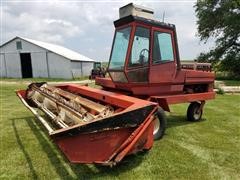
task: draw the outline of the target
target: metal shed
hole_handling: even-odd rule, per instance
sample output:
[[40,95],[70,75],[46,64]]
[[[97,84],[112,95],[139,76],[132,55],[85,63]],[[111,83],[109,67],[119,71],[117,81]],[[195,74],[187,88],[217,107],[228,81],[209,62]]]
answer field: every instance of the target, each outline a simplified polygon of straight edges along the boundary
[[49,78],[64,78],[69,79],[82,76],[88,76],[92,68],[95,61],[87,57],[64,47],[57,45],[25,38],[21,37],[16,37],[0,46],[0,77],[26,78],[38,77]]

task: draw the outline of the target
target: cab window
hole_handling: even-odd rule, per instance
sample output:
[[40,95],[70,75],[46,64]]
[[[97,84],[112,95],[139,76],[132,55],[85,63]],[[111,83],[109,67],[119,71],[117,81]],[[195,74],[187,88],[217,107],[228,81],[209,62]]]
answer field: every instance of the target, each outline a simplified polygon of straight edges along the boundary
[[172,41],[171,34],[168,33],[155,31],[154,34],[153,54],[152,60],[153,62],[153,64],[171,61],[174,61],[173,49],[172,45]]
[[109,69],[113,69],[122,70],[124,67],[125,59],[128,47],[129,40],[131,31],[131,27],[126,27],[128,28],[121,29],[116,31],[114,40],[112,52],[110,60]]
[[135,33],[132,47],[131,52],[129,59],[128,66],[131,67],[139,66],[148,65],[149,57],[149,44],[150,30],[146,28],[142,27],[137,27]]

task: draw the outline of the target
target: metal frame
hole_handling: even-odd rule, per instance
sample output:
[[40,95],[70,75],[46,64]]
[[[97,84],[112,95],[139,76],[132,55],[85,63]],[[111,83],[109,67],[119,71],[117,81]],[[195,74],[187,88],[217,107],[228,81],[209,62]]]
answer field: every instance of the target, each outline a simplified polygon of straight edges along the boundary
[[[214,99],[215,95],[213,90],[214,74],[211,72],[207,72],[181,69],[178,51],[176,32],[174,26],[152,20],[147,21],[141,18],[135,17],[127,17],[115,22],[116,29],[132,26],[128,48],[125,59],[123,70],[108,70],[114,72],[123,72],[128,81],[127,83],[122,83],[114,82],[110,74],[110,78],[96,78],[96,83],[111,90],[111,92],[74,84],[60,85],[53,88],[59,88],[67,93],[72,93],[74,98],[68,98],[70,103],[79,96],[93,101],[102,105],[110,105],[116,109],[110,116],[97,118],[87,122],[74,124],[75,125],[64,127],[58,127],[58,129],[54,129],[50,126],[50,122],[42,118],[33,107],[31,103],[34,102],[28,94],[32,89],[32,85],[29,86],[27,91],[21,90],[16,92],[22,102],[38,119],[48,131],[50,136],[69,160],[74,163],[98,163],[108,165],[114,165],[119,162],[127,155],[146,149],[150,149],[153,144],[153,137],[154,115],[160,105],[165,111],[170,111],[169,105],[178,103],[201,102],[200,110],[201,112],[206,100]],[[150,79],[154,79],[158,81],[150,81],[146,83],[135,83],[129,81],[128,72],[132,70],[139,70],[139,67],[131,68],[127,67],[132,46],[135,32],[137,26],[147,27],[150,31],[149,58],[148,66],[141,67],[149,69],[148,75]],[[153,34],[155,30],[165,31],[171,33],[174,55],[173,67],[168,63],[158,64],[156,65],[152,64]],[[193,86],[196,85],[207,85],[207,89],[202,92],[184,92],[184,86]],[[159,80],[158,73],[159,70],[172,72],[172,80],[168,77],[163,77]],[[73,108],[69,110],[70,106],[66,103],[66,110],[73,111],[77,109]],[[154,67],[163,67],[169,64],[168,68],[151,69]],[[44,111],[44,104],[40,105],[34,104]],[[65,101],[54,102],[59,105],[61,102],[64,109]],[[58,94],[56,92],[56,96],[49,96],[57,101]],[[47,98],[48,94],[40,94]],[[131,96],[123,95],[125,94],[132,95]],[[112,92],[117,90],[117,93]]]
[[[111,82],[109,79],[99,78],[96,79],[96,84],[101,85],[104,87],[127,91],[136,96],[142,95],[143,96],[151,96],[171,94],[175,94],[175,95],[184,93],[183,91],[185,85],[194,84],[204,84],[208,86],[212,86],[214,79],[214,74],[211,72],[206,72],[194,70],[182,69],[180,64],[178,48],[176,31],[175,26],[162,23],[152,20],[147,20],[143,18],[135,17],[126,17],[115,22],[116,30],[129,26],[132,26],[132,29],[127,52],[125,59],[124,70],[113,70],[108,68],[108,72],[116,72],[114,71],[122,72],[126,78],[127,82],[114,82],[110,74]],[[149,59],[148,66],[128,67],[129,57],[131,53],[135,31],[137,26],[149,28],[150,32],[150,44]],[[172,61],[156,64],[152,63],[153,45],[153,33],[156,31],[171,33],[174,61]],[[143,69],[148,69],[148,82],[140,82],[130,81],[128,73],[134,71],[140,70]],[[164,75],[160,75],[159,71],[163,71]],[[213,90],[209,89],[210,93]]]
[[[52,128],[50,125],[52,122],[45,119],[39,115],[29,101],[27,93],[30,92],[30,88],[28,91],[22,90],[15,92],[25,106],[32,112],[46,129],[47,129],[50,136],[69,160],[74,163],[98,163],[110,165],[114,165],[120,161],[127,155],[144,149],[150,149],[153,144],[153,122],[152,120],[154,113],[157,109],[157,104],[152,102],[120,94],[114,93],[79,85],[71,84],[63,85],[56,86],[64,90],[81,95],[93,99],[97,102],[101,101],[105,103],[114,105],[122,109],[122,110],[109,117],[102,119],[96,119],[87,123],[74,125],[70,127],[64,127],[57,129]],[[97,152],[94,149],[102,149]]]

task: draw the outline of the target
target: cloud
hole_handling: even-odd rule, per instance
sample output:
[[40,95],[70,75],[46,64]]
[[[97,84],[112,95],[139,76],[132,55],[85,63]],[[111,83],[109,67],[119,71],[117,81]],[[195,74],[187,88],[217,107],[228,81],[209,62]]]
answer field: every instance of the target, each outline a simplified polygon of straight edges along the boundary
[[[3,41],[6,41],[16,36],[22,36],[38,40],[60,44],[77,51],[91,58],[99,60],[108,60],[114,31],[113,21],[118,19],[118,9],[122,6],[130,2],[131,1],[125,0],[126,1],[98,2],[89,2],[85,1],[64,2],[57,1],[35,2],[4,2],[2,8],[2,23]],[[193,6],[195,2],[169,1],[149,1],[151,2],[137,0],[132,2],[153,8],[157,19],[162,20],[163,11],[165,14],[165,22],[176,24],[179,43],[179,46],[182,59],[193,59],[202,51],[208,49],[210,45],[199,44],[199,39],[196,35],[196,19]]]
[[[3,8],[3,30],[4,38],[7,40],[11,38],[16,36],[20,36],[27,37],[40,40],[57,43],[64,43],[65,38],[74,37],[84,32],[76,25],[75,25],[70,21],[62,19],[58,19],[54,16],[50,16],[53,14],[46,15],[48,14],[43,14],[38,10],[43,8],[41,7],[37,8],[34,6],[30,6],[30,11],[24,5],[22,11],[19,11],[18,7],[21,7],[21,4],[17,5],[14,4],[7,7],[8,8]],[[33,13],[32,8],[36,8],[37,9]],[[16,9],[16,11],[12,10]]]

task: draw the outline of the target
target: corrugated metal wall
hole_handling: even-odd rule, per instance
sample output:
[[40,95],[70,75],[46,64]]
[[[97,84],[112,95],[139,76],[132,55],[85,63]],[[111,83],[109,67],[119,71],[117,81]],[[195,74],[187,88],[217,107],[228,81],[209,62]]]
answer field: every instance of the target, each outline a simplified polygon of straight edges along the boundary
[[0,54],[0,77],[7,77],[6,71],[6,67],[4,54]]
[[46,51],[44,52],[31,52],[32,67],[33,71],[33,77],[46,77],[50,76],[48,74],[47,62],[46,55],[47,57],[47,53]]
[[18,77],[22,77],[20,61],[20,58],[19,53],[15,53],[11,52],[12,53],[8,53],[4,54],[5,63],[6,63],[7,76],[10,77],[16,78]]
[[[8,43],[2,47],[1,46],[1,51],[4,55],[4,59],[6,66],[6,76],[9,77],[21,78],[22,76],[21,68],[20,53],[30,53],[32,67],[33,77],[48,77],[48,72],[46,66],[47,66],[46,57],[46,50],[37,46],[27,42],[19,39],[16,39]],[[22,45],[22,49],[17,51],[16,44],[17,41],[21,41]]]
[[[64,57],[52,52],[46,50],[33,44],[20,39],[16,39],[8,43],[1,48],[1,55],[0,66],[1,70],[0,77],[8,77],[21,78],[22,76],[21,68],[20,53],[31,53],[31,58],[33,77],[38,77],[63,78],[70,79],[74,77],[89,76],[93,67],[93,62],[72,61]],[[16,50],[16,42],[21,40],[22,44],[22,50]]]
[[91,71],[93,68],[93,63],[91,62],[82,62],[82,74],[83,76],[87,76],[90,75]]
[[91,73],[92,68],[93,70],[93,62],[89,62],[77,61],[71,61],[71,65],[73,77],[75,78],[83,76],[89,76]]
[[78,61],[71,61],[71,69],[73,78],[77,78],[83,76],[82,73],[82,62]]
[[67,59],[61,56],[54,53],[49,52],[48,55],[49,71],[51,79],[52,78],[62,78],[71,79],[72,77],[71,69],[71,65],[70,60]]

